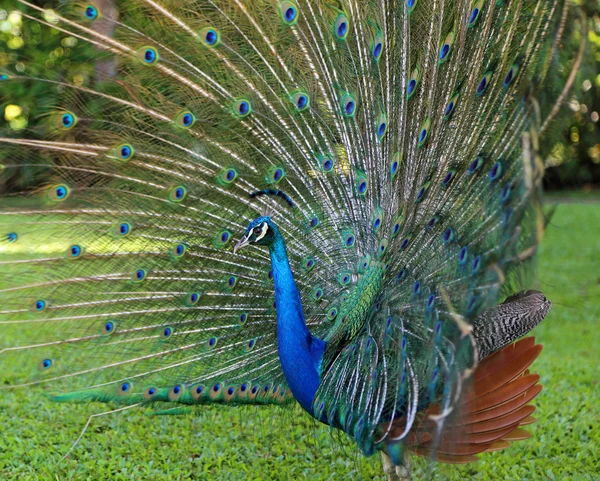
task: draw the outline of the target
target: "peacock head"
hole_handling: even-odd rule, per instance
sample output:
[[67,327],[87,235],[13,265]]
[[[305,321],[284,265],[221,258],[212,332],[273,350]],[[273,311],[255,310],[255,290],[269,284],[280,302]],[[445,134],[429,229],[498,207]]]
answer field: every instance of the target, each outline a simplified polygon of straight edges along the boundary
[[270,217],[268,216],[262,216],[250,222],[247,228],[245,234],[235,246],[233,251],[236,252],[244,247],[252,244],[255,245],[260,245],[269,246],[273,243],[277,230]]

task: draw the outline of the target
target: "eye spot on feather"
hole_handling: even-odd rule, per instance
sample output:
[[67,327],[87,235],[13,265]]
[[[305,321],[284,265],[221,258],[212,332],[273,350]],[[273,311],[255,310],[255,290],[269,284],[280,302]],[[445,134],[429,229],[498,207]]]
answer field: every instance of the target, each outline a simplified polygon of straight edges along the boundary
[[212,337],[207,341],[206,346],[208,349],[212,349],[217,346],[218,338],[214,337]]
[[320,223],[319,219],[317,217],[313,217],[309,219],[308,218],[307,227],[310,229],[312,229],[318,226]]
[[138,50],[137,55],[142,62],[147,65],[153,65],[157,63],[159,59],[158,51],[154,48],[149,46],[145,46]]
[[59,184],[50,188],[49,192],[49,196],[50,200],[57,202],[61,202],[66,200],[70,196],[71,190],[66,184]]
[[173,333],[174,332],[172,327],[168,326],[166,327],[164,327],[161,332],[161,338],[163,339],[167,339],[171,337]]
[[182,202],[186,197],[187,195],[187,188],[184,186],[179,185],[181,186],[176,186],[170,189],[168,193],[168,198],[171,202],[178,203]]
[[103,324],[102,329],[103,333],[106,334],[111,334],[115,332],[116,328],[116,322],[114,321],[108,321]]
[[9,79],[9,76],[5,74],[0,74],[0,81],[4,81]]
[[491,171],[490,169],[489,177],[491,182],[495,181],[501,177],[503,173],[503,168],[502,163],[499,161],[493,165]]
[[289,1],[284,1],[280,3],[279,8],[284,24],[288,25],[293,25],[297,23],[298,19],[298,9],[296,4]]
[[372,228],[374,232],[378,231],[381,226],[383,222],[384,215],[382,209],[378,208],[374,213],[372,217]]
[[246,324],[248,318],[248,314],[246,312],[242,312],[237,319],[238,323],[238,324],[242,326]]
[[192,292],[186,296],[185,304],[190,307],[195,305],[199,302],[200,298],[200,293],[198,292]]
[[179,399],[184,391],[184,389],[182,385],[178,384],[172,387],[169,392],[168,397],[170,401],[175,401]]
[[131,232],[132,228],[131,224],[127,222],[123,222],[118,225],[116,229],[116,232],[118,236],[122,236],[123,237],[127,235]]
[[509,87],[512,83],[517,74],[519,69],[517,65],[513,64],[510,68],[505,77],[503,82],[503,86],[505,89]]
[[38,312],[43,312],[48,306],[46,301],[42,299],[38,299],[40,300],[35,301],[33,305],[33,309]]
[[238,173],[236,169],[232,168],[229,168],[225,169],[220,173],[218,178],[221,184],[225,185],[229,185],[233,183],[238,177]]
[[53,360],[52,359],[46,358],[47,359],[43,359],[39,364],[39,368],[42,370],[47,370],[51,368],[53,364]]
[[431,311],[433,308],[435,301],[435,294],[430,294],[430,295],[427,300],[426,306],[427,310]]
[[311,294],[311,298],[315,301],[320,301],[322,298],[324,294],[324,292],[322,288],[320,287],[316,287]]
[[468,28],[469,28],[473,27],[476,23],[479,17],[480,13],[480,9],[479,5],[474,7],[469,16],[468,23]]
[[200,384],[192,388],[192,399],[196,401],[200,400],[205,396],[207,391],[204,385]]
[[144,397],[146,400],[150,400],[152,398],[157,394],[158,390],[156,387],[149,387],[151,388],[147,388],[144,392]]
[[413,286],[413,294],[416,295],[420,295],[422,291],[420,281],[416,281]]
[[80,245],[72,245],[67,251],[67,256],[70,258],[79,258],[81,255],[83,251]]
[[175,120],[175,124],[180,127],[184,129],[188,129],[192,127],[195,123],[197,119],[192,112],[188,111],[183,111],[176,116]]
[[345,14],[339,14],[336,19],[334,23],[334,33],[335,37],[339,40],[345,40],[348,34],[349,30],[349,23],[348,19]]
[[468,247],[465,246],[460,249],[458,257],[458,261],[459,265],[465,265],[467,261],[468,255]]
[[332,320],[336,318],[338,314],[338,311],[336,307],[333,307],[329,309],[327,316],[329,320]]
[[413,94],[416,88],[417,82],[415,79],[411,79],[408,84],[407,91],[407,92],[409,95]]
[[428,139],[429,135],[430,123],[430,119],[426,119],[421,126],[418,137],[418,147],[422,147],[426,142]]
[[187,245],[182,243],[176,243],[170,252],[172,257],[176,259],[182,258],[185,254],[187,251]]
[[386,239],[382,239],[379,244],[377,252],[379,257],[383,256],[387,250],[388,242]]
[[402,242],[400,246],[400,249],[403,250],[407,248],[409,244],[410,240],[407,236]]
[[232,108],[233,112],[236,116],[240,118],[244,118],[248,116],[252,111],[252,107],[249,101],[245,99],[238,99],[233,103]]
[[343,116],[348,117],[354,117],[356,110],[356,101],[353,96],[349,94],[345,94],[341,100],[341,107]]
[[377,125],[377,136],[380,141],[381,141],[386,133],[387,129],[387,117],[386,119],[384,115],[378,120]]
[[449,186],[454,177],[455,173],[455,171],[453,170],[449,170],[446,175],[442,181],[442,185],[445,187]]
[[370,255],[366,255],[358,261],[358,267],[359,271],[363,272],[363,273],[367,271],[371,261]]
[[272,167],[268,172],[266,177],[266,181],[270,184],[276,184],[280,182],[285,176],[285,170],[281,167]]
[[238,277],[236,276],[230,276],[226,278],[225,283],[225,288],[228,290],[233,290],[237,284],[238,282]]
[[352,231],[347,231],[349,232],[344,233],[343,239],[342,243],[343,242],[345,247],[353,247],[356,242],[356,237]]
[[318,158],[320,165],[321,168],[323,172],[329,172],[333,171],[334,165],[334,161],[331,156],[327,155],[319,155]]
[[133,156],[135,152],[135,150],[132,145],[128,144],[121,144],[115,148],[115,156],[120,160],[126,160],[124,161],[130,160]]
[[290,100],[294,106],[297,112],[302,112],[306,110],[310,107],[310,98],[307,93],[302,91],[298,91],[290,96]]
[[128,393],[129,393],[133,386],[131,382],[127,381],[118,386],[117,393],[119,395],[124,395]]
[[453,228],[449,226],[444,232],[442,236],[443,241],[446,245],[447,244],[451,242],[455,239],[455,232]]
[[255,347],[256,343],[256,338],[252,339],[251,339],[247,342],[245,351],[247,352],[252,350]]
[[313,269],[316,264],[316,263],[315,259],[311,256],[307,256],[302,260],[300,265],[302,270],[306,271],[304,272],[309,272]]
[[476,96],[482,96],[485,92],[489,83],[492,74],[491,72],[487,72],[480,81],[477,87],[476,92]]
[[89,5],[85,7],[84,11],[84,15],[87,20],[95,20],[98,16],[98,12],[97,8],[91,5]]
[[399,215],[396,219],[392,228],[392,238],[394,238],[400,233],[402,225],[404,220],[403,216]]
[[221,36],[219,31],[211,27],[205,27],[199,31],[198,36],[202,44],[206,47],[211,48],[215,48],[220,44],[221,40]]
[[19,236],[18,235],[18,234],[14,232],[10,232],[6,234],[6,241],[9,243],[13,243],[17,241]]
[[473,174],[478,171],[480,170],[484,163],[484,161],[483,157],[479,156],[473,161],[472,161],[468,168],[468,173]]
[[437,215],[435,216],[434,216],[428,221],[426,229],[429,231],[433,230],[434,227],[439,223],[440,219],[441,218]]
[[407,4],[409,15],[413,11],[417,3],[417,0],[407,0]]
[[223,231],[218,232],[214,239],[213,243],[216,248],[223,248],[227,246],[230,242],[232,238],[232,234],[228,231],[227,230],[223,230]]
[[390,163],[390,175],[392,180],[394,179],[398,171],[400,164],[401,160],[400,153],[396,152],[392,158],[391,162]]
[[351,274],[347,272],[342,272],[342,273],[338,275],[338,280],[341,285],[344,286],[349,284],[351,280]]
[[472,265],[472,273],[474,274],[478,272],[480,268],[481,262],[481,258],[480,256],[476,256],[473,260]]
[[144,269],[139,269],[134,273],[133,280],[136,282],[141,282],[145,280],[146,280],[147,275],[147,271]]
[[504,187],[501,194],[501,201],[502,203],[506,203],[510,198],[512,193],[512,187],[510,183],[507,183]]
[[372,51],[373,59],[377,62],[378,62],[381,56],[383,49],[383,38],[381,34],[378,34],[372,43]]
[[77,122],[77,119],[73,113],[67,112],[68,113],[63,113],[60,118],[61,126],[63,129],[68,130],[75,126]]

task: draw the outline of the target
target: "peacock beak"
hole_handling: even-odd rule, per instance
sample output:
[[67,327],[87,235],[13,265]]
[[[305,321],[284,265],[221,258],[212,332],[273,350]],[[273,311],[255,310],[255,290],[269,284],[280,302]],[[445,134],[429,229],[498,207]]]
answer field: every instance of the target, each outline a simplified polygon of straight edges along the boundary
[[234,247],[233,252],[235,253],[244,247],[248,245],[249,245],[249,237],[245,236],[240,239],[240,240]]

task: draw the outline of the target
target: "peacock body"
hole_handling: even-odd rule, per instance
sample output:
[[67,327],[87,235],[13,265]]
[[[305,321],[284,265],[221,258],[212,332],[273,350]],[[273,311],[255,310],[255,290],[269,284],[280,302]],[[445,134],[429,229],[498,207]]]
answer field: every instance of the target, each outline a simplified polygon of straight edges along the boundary
[[120,406],[153,405],[160,412],[203,404],[283,404],[296,400],[313,418],[348,433],[366,456],[381,450],[390,469],[407,464],[406,449],[450,462],[472,461],[476,455],[525,436],[519,426],[531,421],[529,401],[539,392],[538,376],[526,370],[541,350],[531,338],[512,344],[545,317],[551,305],[542,294],[531,291],[512,296],[523,264],[533,254],[543,227],[539,204],[539,182],[543,171],[536,156],[539,113],[533,95],[549,69],[561,3],[552,0],[444,1],[199,0],[190,2],[141,0],[120,3],[117,15],[90,3],[73,2],[58,13],[22,0],[25,16],[94,46],[100,61],[112,62],[116,73],[82,83],[3,72],[1,84],[39,82],[60,93],[60,105],[43,106],[40,125],[26,136],[6,129],[2,138],[5,172],[31,164],[44,167],[43,181],[35,191],[25,193],[28,208],[5,205],[1,211],[0,278],[1,369],[12,374],[13,383],[2,390],[41,384],[50,387],[56,401],[106,401]]

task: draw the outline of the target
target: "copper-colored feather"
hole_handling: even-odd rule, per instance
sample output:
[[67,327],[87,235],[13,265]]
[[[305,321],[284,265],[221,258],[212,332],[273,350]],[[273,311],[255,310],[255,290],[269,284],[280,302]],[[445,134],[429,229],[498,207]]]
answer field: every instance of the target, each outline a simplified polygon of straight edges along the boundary
[[[476,454],[503,449],[509,446],[509,442],[527,439],[531,435],[520,427],[536,421],[531,415],[535,411],[535,407],[529,403],[541,392],[542,386],[537,384],[540,377],[536,374],[530,374],[529,367],[541,352],[542,346],[536,345],[534,337],[529,337],[510,345],[482,360],[474,373],[471,384],[466,387],[462,400],[456,411],[447,419],[439,436],[436,431],[436,423],[429,417],[440,410],[434,405],[418,416],[406,441],[409,448],[418,455],[429,456],[434,455],[438,461],[449,463],[465,463],[477,460]],[[401,419],[394,422],[391,431],[398,433],[404,428],[405,420]]]

